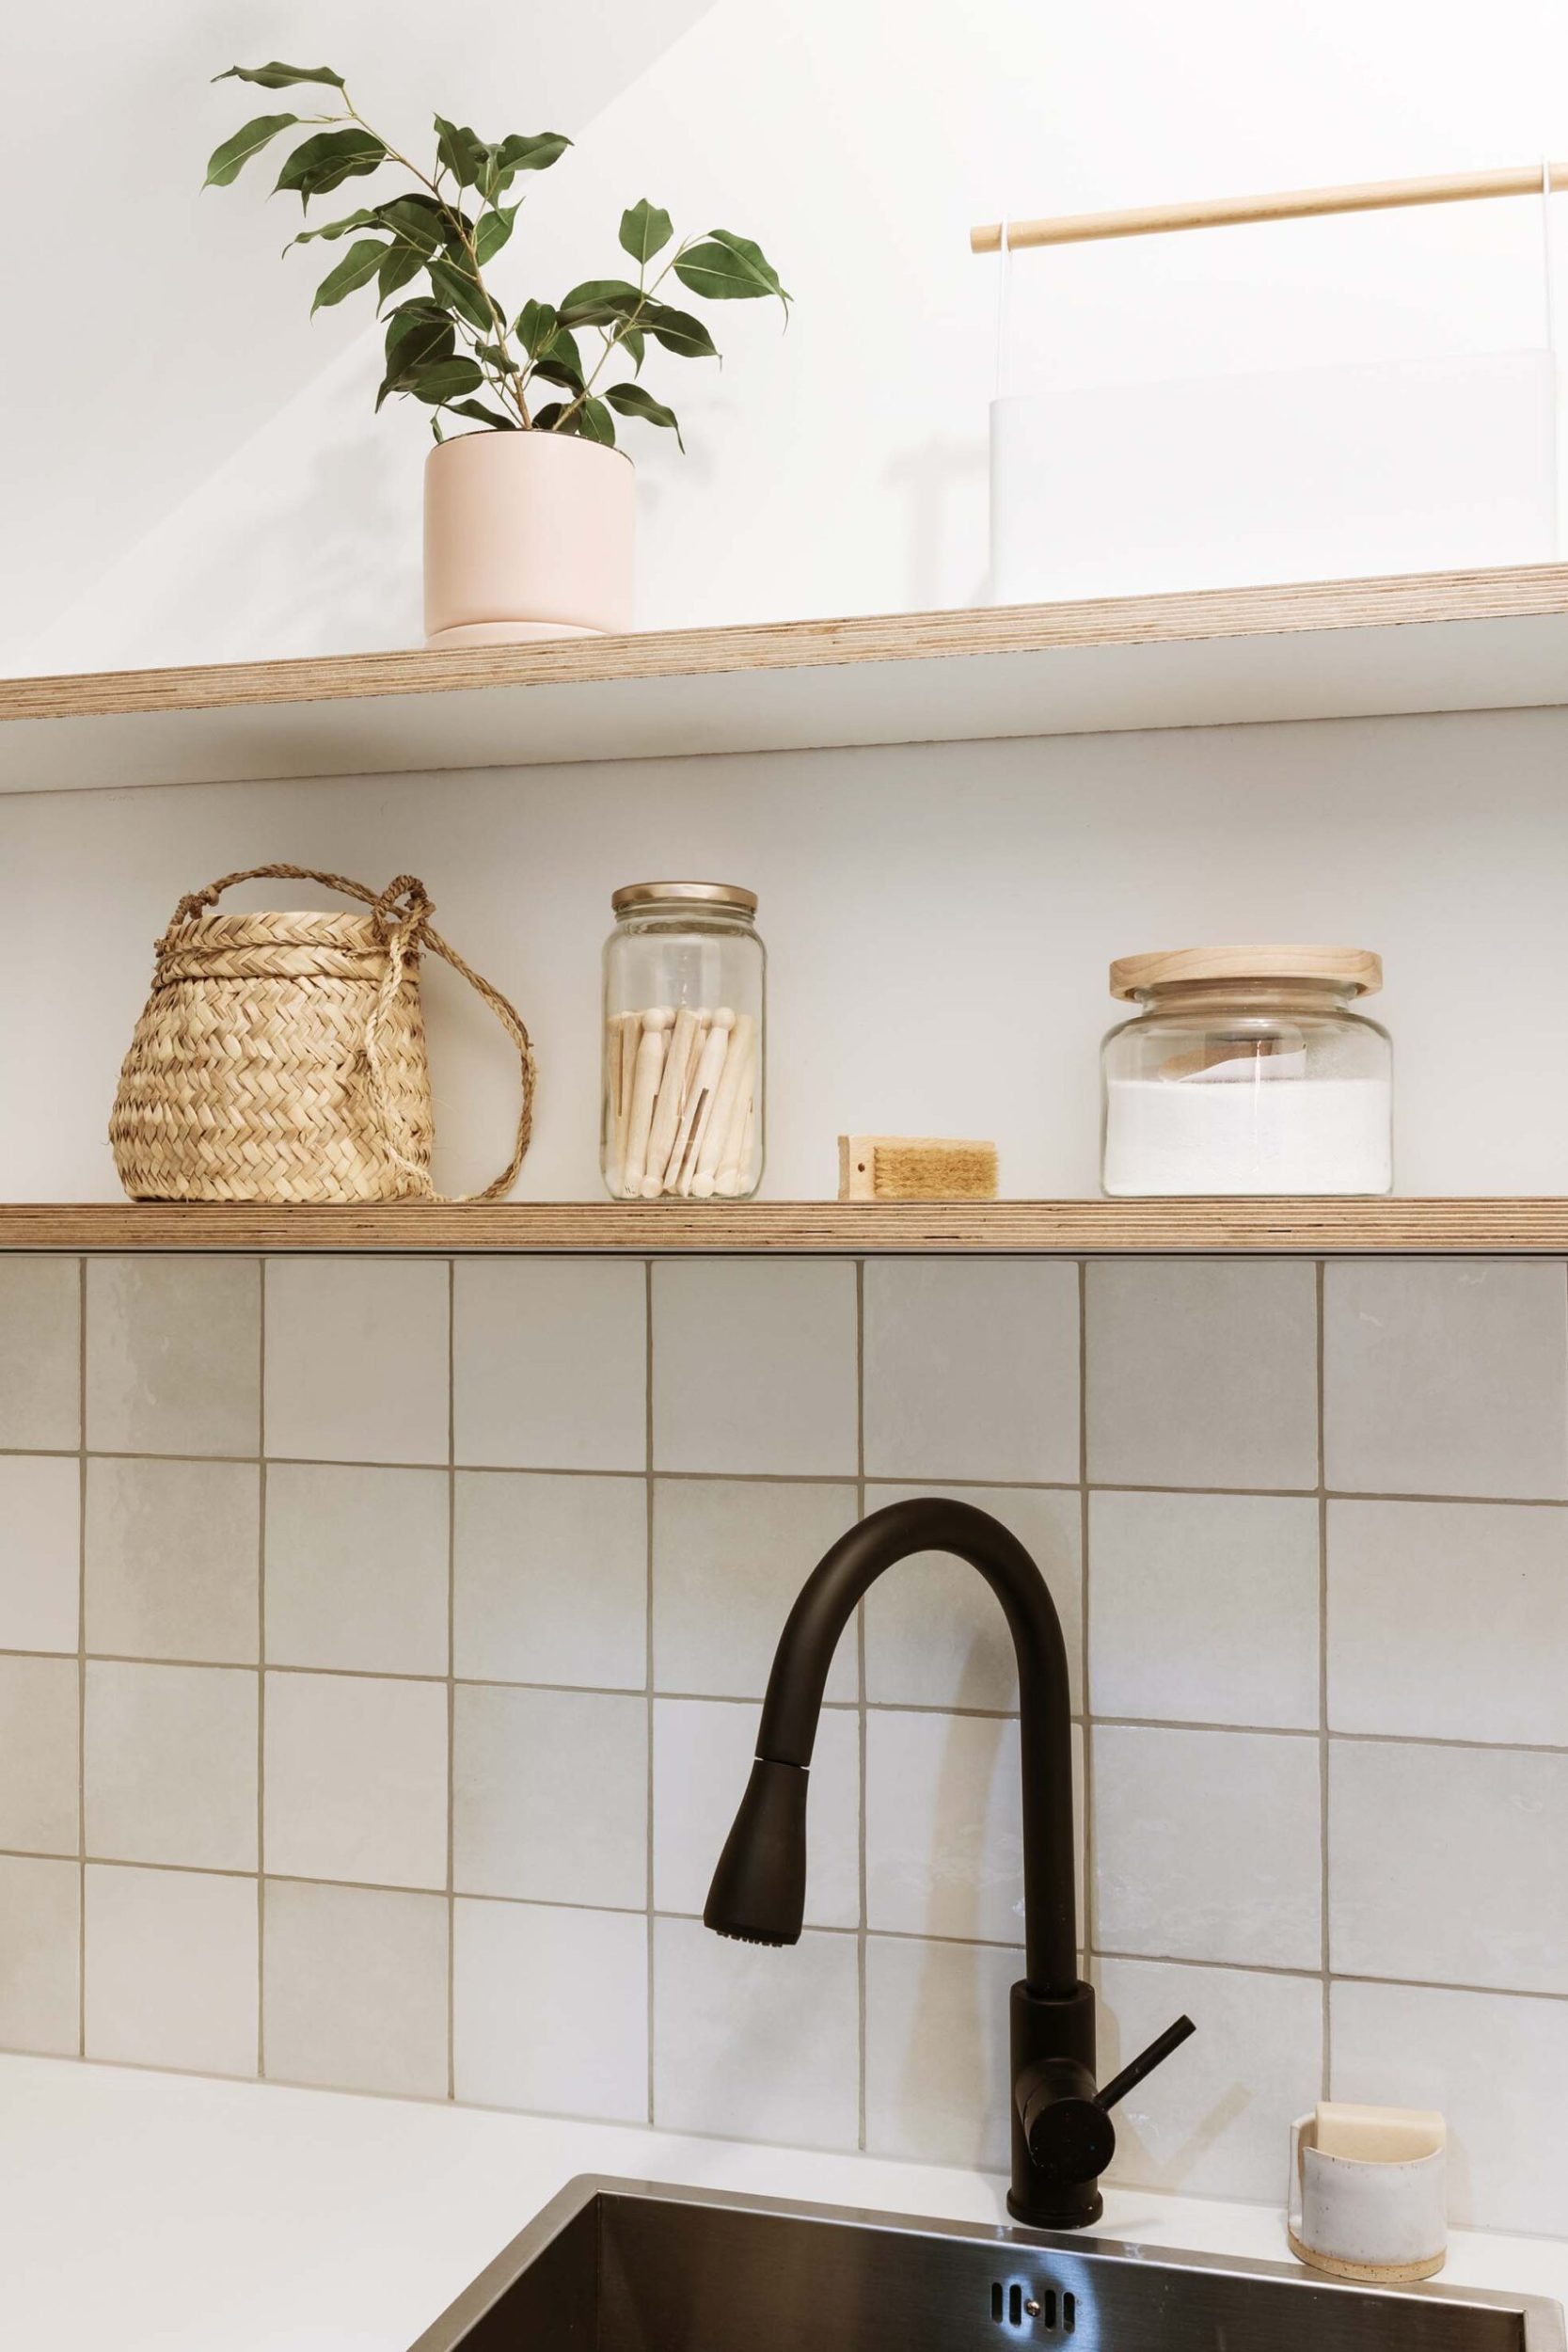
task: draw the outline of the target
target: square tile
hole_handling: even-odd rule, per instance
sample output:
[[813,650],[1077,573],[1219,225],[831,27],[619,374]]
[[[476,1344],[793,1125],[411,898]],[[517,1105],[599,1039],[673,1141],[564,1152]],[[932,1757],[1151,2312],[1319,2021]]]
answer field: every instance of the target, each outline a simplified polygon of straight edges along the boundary
[[255,1457],[261,1442],[261,1277],[259,1262],[238,1258],[155,1257],[90,1259],[87,1265],[87,1443],[97,1451]]
[[454,1628],[455,1672],[473,1678],[642,1689],[646,1681],[648,1508],[646,1481],[636,1477],[490,1471],[459,1473],[456,1483]]
[[266,1645],[269,1664],[401,1675],[446,1675],[448,1661],[449,1479],[445,1470],[277,1462],[268,1467],[266,1482]]
[[0,1260],[0,1447],[44,1451],[74,1449],[81,1444],[82,1265],[76,1259],[8,1254]]
[[1008,2046],[1008,2006],[1011,1984],[1024,1974],[1022,1947],[872,1936],[866,1943],[866,2148],[878,2155],[1004,2172],[1010,2163],[1011,2077]]
[[1311,1969],[1321,1963],[1321,1820],[1319,1743],[1315,1738],[1286,1734],[1097,1726],[1094,1733],[1094,1819],[1097,1948],[1113,1953]]
[[[873,1702],[915,1707],[984,1708],[1014,1713],[1019,1704],[1017,1662],[1006,1619],[995,1597],[971,1566],[942,1552],[912,1554],[877,1581],[864,1601],[866,1695]],[[918,1486],[867,1485],[866,1510],[925,1495],[967,1502],[1001,1521],[1025,1546],[1046,1581],[1062,1624],[1074,1711],[1083,1708],[1081,1502],[1079,1492],[975,1486],[950,1488],[922,1481]]]
[[1316,1289],[1314,1267],[1297,1262],[1218,1260],[1095,1262],[1087,1269],[1087,1439],[1089,1478],[1096,1483],[1172,1487],[1312,1488],[1318,1478]]
[[648,2116],[648,1924],[644,1915],[460,1899],[455,1907],[454,2063],[456,2097],[464,2102],[614,2122],[644,2122]]
[[258,2066],[258,1885],[255,1878],[90,1864],[86,1872],[86,2054],[87,2058],[218,2074],[252,2076]]
[[256,1663],[259,1653],[260,1468],[250,1463],[121,1457],[91,1459],[87,1465],[85,1590],[87,1647],[100,1654],[223,1663]]
[[1217,1723],[1261,1727],[1317,1728],[1320,1716],[1320,1531],[1316,1499],[1125,1491],[1095,1493],[1090,1500],[1090,1689],[1095,1715]]
[[266,1441],[269,1456],[312,1460],[438,1465],[449,1460],[450,1277],[445,1262],[428,1260],[277,1258],[269,1262],[266,1284]]
[[865,1463],[868,1474],[884,1477],[1077,1482],[1080,1454],[1078,1268],[1067,1262],[910,1258],[867,1261],[864,1270]]
[[642,1698],[578,1692],[464,1685],[457,1689],[453,1783],[454,1883],[461,1892],[522,1897],[548,1902],[641,1909],[647,1899],[648,1709]]
[[447,1883],[448,1733],[447,1690],[442,1684],[384,1678],[268,1671],[265,1692],[265,1864],[269,1874],[442,1889]]
[[1322,2092],[1323,1998],[1321,1979],[1111,1958],[1095,1963],[1100,2000],[1100,2069],[1102,2080],[1135,2056],[1180,2014],[1191,2015],[1198,2033],[1131,2092],[1116,2110],[1117,2151],[1109,2178],[1127,2186],[1181,2195],[1275,2202],[1281,2192],[1280,2154],[1293,2117],[1313,2107]]
[[1494,1994],[1337,1981],[1331,1992],[1333,2099],[1436,2108],[1449,2121],[1448,2193],[1451,2225],[1563,2236],[1568,2222],[1562,2155],[1562,2120],[1568,2109],[1568,2002]]
[[856,1269],[837,1261],[699,1260],[657,1263],[654,1268],[653,1424],[655,1467],[662,1470],[785,1476],[854,1476],[858,1458]]
[[1513,1991],[1568,1994],[1568,1754],[1334,1740],[1330,1772],[1330,1965],[1339,1974],[1440,1981]]
[[160,1863],[220,1870],[254,1870],[257,1865],[259,1677],[252,1670],[90,1661],[87,1666],[84,1793],[87,1851],[97,1859]]
[[[665,1692],[761,1698],[787,1613],[813,1567],[858,1518],[854,1486],[753,1481],[659,1479],[654,1493],[653,1640],[655,1685]],[[858,1648],[852,1623],[838,1645],[826,1685],[829,1699],[854,1700],[859,1691]]]
[[0,1848],[61,1855],[79,1851],[78,1744],[78,1666],[75,1658],[0,1655]]
[[783,1952],[718,1937],[693,1920],[660,1918],[655,1921],[654,2019],[656,2125],[667,2131],[734,2135],[740,2118],[748,2134],[763,2140],[811,2147],[853,2150],[859,2138],[859,1967],[856,1937],[807,1930],[797,1946]]
[[[1018,1720],[876,1709],[866,1719],[866,1893],[868,1928],[916,1934],[1011,1943],[1022,1940],[1024,1916],[1020,1740]],[[1081,1748],[1075,1729],[1073,1761],[1077,1853],[1083,1855]],[[1083,1915],[1080,1865],[1079,1913]]]
[[75,1651],[78,1639],[80,1568],[80,1463],[75,1457],[17,1454],[0,1457],[0,1649]]
[[448,2087],[448,1915],[444,1895],[268,1879],[265,1888],[262,1969],[265,2073],[269,2079],[419,2098],[445,2098]]
[[454,1271],[454,1408],[457,1461],[496,1467],[641,1471],[647,1463],[646,1273],[641,1262],[574,1258],[459,1261]]
[[1414,1502],[1335,1501],[1328,1505],[1328,1698],[1330,1725],[1338,1730],[1466,1740],[1568,1745],[1568,1516],[1550,1507]]
[[[756,1750],[758,1713],[753,1702],[659,1699],[654,1708],[654,1901],[658,1911],[701,1915],[717,1863],[746,1787]],[[860,1721],[856,1711],[829,1708],[821,1718],[808,1784],[808,1869],[805,1919],[812,1926],[854,1928],[860,1921]]]
[[1325,1475],[1333,1488],[1401,1494],[1563,1499],[1568,1493],[1568,1305],[1561,1264],[1448,1261],[1430,1263],[1370,1259],[1331,1263],[1326,1270],[1324,1317]]
[[80,1869],[76,1861],[0,1854],[0,2048],[51,2056],[76,2057],[80,2044]]

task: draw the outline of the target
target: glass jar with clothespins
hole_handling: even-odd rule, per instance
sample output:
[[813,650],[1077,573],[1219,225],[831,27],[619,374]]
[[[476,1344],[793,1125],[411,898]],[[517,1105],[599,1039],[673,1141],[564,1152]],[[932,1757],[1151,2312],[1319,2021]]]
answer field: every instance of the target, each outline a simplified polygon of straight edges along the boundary
[[616,921],[604,951],[604,1035],[601,1164],[607,1189],[616,1200],[677,1199],[721,1201],[752,1198],[759,1187],[764,1161],[766,950],[755,928],[756,895],[738,885],[693,882],[648,882],[624,886],[611,896]]

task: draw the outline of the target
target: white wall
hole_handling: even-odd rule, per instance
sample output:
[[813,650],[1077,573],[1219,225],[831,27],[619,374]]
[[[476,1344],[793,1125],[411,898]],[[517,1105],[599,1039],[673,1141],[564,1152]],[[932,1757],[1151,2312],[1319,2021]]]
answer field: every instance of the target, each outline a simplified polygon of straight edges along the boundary
[[[412,869],[432,888],[444,934],[516,1001],[539,1041],[541,1074],[536,1137],[518,1189],[524,1198],[595,1197],[600,946],[615,884],[675,867],[754,884],[770,955],[769,1195],[831,1197],[838,1131],[986,1135],[999,1139],[1006,1194],[1091,1194],[1097,1184],[1097,1041],[1114,1017],[1104,970],[1113,955],[1212,937],[1341,939],[1383,951],[1389,980],[1380,1009],[1396,1040],[1399,1189],[1512,1194],[1568,1189],[1568,1090],[1557,1044],[1567,712],[1544,711],[287,784],[0,800],[7,914],[0,936],[0,1199],[114,1198],[118,1190],[103,1135],[116,1073],[148,985],[151,946],[181,893],[230,869],[284,859],[380,882]],[[484,1182],[504,1160],[515,1094],[509,1049],[483,1011],[437,966],[428,979],[443,1180],[451,1189]],[[279,904],[278,885],[254,885],[248,903]]]
[[[987,405],[992,389],[994,264],[970,256],[972,220],[1460,167],[1568,151],[1568,23],[1552,0],[1502,0],[1478,21],[1458,0],[1322,0],[1311,11],[1208,0],[1107,0],[1078,12],[999,0],[954,10],[932,0],[799,0],[787,12],[721,0],[662,51],[639,13],[596,11],[596,52],[643,68],[531,195],[504,288],[560,288],[612,260],[621,207],[644,191],[688,225],[733,224],[758,235],[799,299],[789,334],[763,306],[730,306],[718,317],[723,373],[664,360],[649,380],[675,398],[690,428],[684,462],[658,436],[637,437],[642,483],[641,618],[645,626],[974,601],[985,591]],[[10,624],[8,666],[73,668],[405,643],[416,635],[419,470],[426,443],[420,415],[371,416],[377,339],[354,337],[344,312],[318,320],[307,342],[302,322],[309,271],[278,266],[271,244],[280,216],[244,185],[187,209],[200,245],[182,249],[200,306],[171,305],[167,364],[109,336],[97,432],[59,436],[24,371],[10,404],[18,475],[27,492],[17,547],[44,567]],[[1505,348],[1541,338],[1539,225],[1525,202],[1249,230],[1024,256],[1018,264],[1019,382],[1041,376],[1154,380],[1208,369]],[[297,44],[329,49],[343,67],[367,57],[366,102],[416,121],[429,100],[531,122],[541,102],[521,19],[496,0],[466,16],[469,38],[433,63],[402,19],[385,44],[345,10],[324,40],[318,11],[273,9],[264,22]],[[171,96],[183,59],[164,58],[157,146],[116,152],[117,212],[135,222],[156,199],[158,236],[177,249],[196,232],[170,208]],[[233,119],[233,85],[196,106],[180,82],[182,159]],[[140,536],[102,521],[129,479],[157,485]],[[587,113],[586,42],[556,81]],[[55,134],[42,111],[17,167],[31,167]],[[657,13],[665,39],[692,14],[674,4]]]

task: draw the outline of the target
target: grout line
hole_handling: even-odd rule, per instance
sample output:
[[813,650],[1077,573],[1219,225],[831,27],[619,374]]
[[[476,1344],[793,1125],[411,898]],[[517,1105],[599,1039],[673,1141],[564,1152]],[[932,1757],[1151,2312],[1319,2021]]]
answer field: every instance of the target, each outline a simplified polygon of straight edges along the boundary
[[264,1988],[266,1943],[265,1893],[265,1793],[266,1622],[265,1618],[267,1475],[265,1415],[266,1384],[267,1259],[259,1259],[258,1429],[259,1528],[258,1540],[257,1808],[257,1994],[258,1999],[256,2072],[259,2079],[265,2079],[265,2000]]
[[1079,1354],[1080,1625],[1081,1711],[1085,1726],[1082,1733],[1084,1843],[1083,1863],[1083,1916],[1076,1940],[1086,1952],[1093,1949],[1096,1924],[1097,1892],[1093,1742],[1089,1715],[1092,1695],[1090,1682],[1090,1490],[1088,1481],[1088,1329],[1087,1263],[1081,1260],[1078,1265]]
[[447,1816],[446,1960],[447,2097],[455,2101],[455,2044],[456,2024],[455,1965],[455,1707],[456,1486],[455,1384],[455,1260],[447,1259],[447,1385],[448,1462],[446,1473],[447,1526],[446,1697],[447,1708]]
[[87,2056],[87,1774],[86,1743],[87,1694],[87,1575],[88,1457],[87,1450],[87,1291],[86,1260],[78,1259],[78,1526],[77,1743],[78,1905],[77,1963],[78,1967],[78,2056]]
[[1328,1678],[1328,1510],[1326,1482],[1326,1426],[1325,1263],[1319,1260],[1315,1266],[1315,1403],[1318,1480],[1319,1791],[1320,1803],[1320,1954],[1322,2021],[1321,2097],[1331,2097],[1332,2065],[1330,1980],[1331,1866],[1330,1855],[1330,1756]]
[[[868,1704],[866,1608],[863,1598],[856,1610],[858,1695],[857,1725],[858,1739],[857,1856],[858,1887],[857,1959],[858,2149],[867,2149],[868,1918]],[[856,1358],[856,1523],[867,1515],[867,1481],[865,1471],[865,1261],[855,1261]]]
[[644,1615],[646,1715],[645,1729],[647,1779],[645,1811],[646,1876],[646,2121],[651,2128],[656,2121],[656,2051],[657,2047],[655,1929],[655,1664],[654,1643],[655,1516],[654,1445],[654,1339],[655,1307],[652,1259],[644,1262],[643,1303],[644,1307],[645,1579]]

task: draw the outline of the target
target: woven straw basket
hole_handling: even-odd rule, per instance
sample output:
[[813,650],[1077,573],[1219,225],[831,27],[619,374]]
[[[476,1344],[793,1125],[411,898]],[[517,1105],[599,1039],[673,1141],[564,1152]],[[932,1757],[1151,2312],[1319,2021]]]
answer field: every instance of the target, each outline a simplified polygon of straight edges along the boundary
[[[341,876],[277,864],[230,875],[182,900],[157,947],[152,989],[122,1068],[109,1132],[119,1179],[132,1199],[278,1202],[358,1202],[435,1199],[430,1171],[434,1122],[418,971],[422,946],[449,962],[490,1004],[518,1049],[523,1097],[514,1152],[507,1169],[473,1199],[491,1200],[509,1190],[527,1149],[531,1124],[535,1057],[517,1012],[429,928],[433,907],[420,882],[400,875],[381,895]],[[271,878],[309,880],[363,902],[371,913],[209,913],[223,891],[241,882]]]

